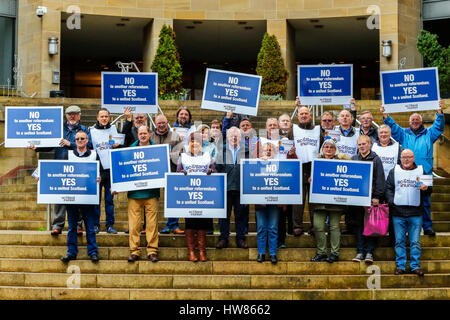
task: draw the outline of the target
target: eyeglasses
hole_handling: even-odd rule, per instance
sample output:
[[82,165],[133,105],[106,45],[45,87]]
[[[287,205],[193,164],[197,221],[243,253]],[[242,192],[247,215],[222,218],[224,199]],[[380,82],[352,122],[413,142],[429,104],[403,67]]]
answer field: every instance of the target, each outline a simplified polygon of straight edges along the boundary
[[80,141],[81,140],[82,141],[87,139],[85,138],[75,138],[76,141]]

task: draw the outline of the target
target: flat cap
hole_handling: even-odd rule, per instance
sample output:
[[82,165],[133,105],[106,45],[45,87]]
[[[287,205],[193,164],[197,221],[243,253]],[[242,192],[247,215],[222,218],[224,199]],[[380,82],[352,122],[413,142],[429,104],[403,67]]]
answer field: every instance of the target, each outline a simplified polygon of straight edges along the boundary
[[76,113],[81,113],[81,111],[80,107],[75,105],[70,105],[72,106],[67,107],[65,111],[65,114]]

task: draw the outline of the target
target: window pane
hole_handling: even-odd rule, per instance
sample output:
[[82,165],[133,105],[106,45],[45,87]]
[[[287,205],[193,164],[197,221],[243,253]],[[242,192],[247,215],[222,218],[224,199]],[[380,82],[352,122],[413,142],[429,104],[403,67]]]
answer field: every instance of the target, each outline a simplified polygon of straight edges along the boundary
[[7,81],[9,78],[11,86],[14,82],[12,76],[13,61],[15,46],[15,19],[12,18],[0,17],[0,35],[2,35],[2,41],[0,41],[0,86],[4,86],[7,85]]

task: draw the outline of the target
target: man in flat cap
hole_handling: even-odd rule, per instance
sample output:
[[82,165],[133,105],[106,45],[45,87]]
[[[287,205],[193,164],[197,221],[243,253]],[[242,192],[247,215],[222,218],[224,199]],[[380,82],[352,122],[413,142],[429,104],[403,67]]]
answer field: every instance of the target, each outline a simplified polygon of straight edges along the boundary
[[[92,149],[92,141],[88,127],[80,124],[81,110],[79,106],[71,105],[65,109],[66,120],[63,126],[63,137],[60,142],[60,147],[52,148],[37,148],[33,145],[31,145],[27,148],[37,151],[35,152],[46,152],[54,150],[54,159],[61,160],[68,160],[68,150],[76,150],[75,135],[79,130],[86,132],[89,140],[87,147],[88,149]],[[55,236],[59,235],[64,227],[66,215],[66,207],[62,204],[54,204],[53,218],[51,235]],[[80,219],[77,230],[78,235],[82,235],[81,223],[81,219]]]

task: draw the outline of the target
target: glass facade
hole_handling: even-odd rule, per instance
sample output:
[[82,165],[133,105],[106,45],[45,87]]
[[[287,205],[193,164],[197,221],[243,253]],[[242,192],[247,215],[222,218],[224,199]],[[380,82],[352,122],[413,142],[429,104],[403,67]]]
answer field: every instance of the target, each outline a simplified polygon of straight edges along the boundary
[[16,0],[2,0],[0,3],[0,33],[1,37],[0,46],[0,88],[5,88],[9,85],[10,87],[14,86],[13,72],[14,60],[14,56],[16,49],[16,20],[17,4]]

